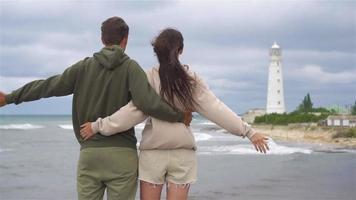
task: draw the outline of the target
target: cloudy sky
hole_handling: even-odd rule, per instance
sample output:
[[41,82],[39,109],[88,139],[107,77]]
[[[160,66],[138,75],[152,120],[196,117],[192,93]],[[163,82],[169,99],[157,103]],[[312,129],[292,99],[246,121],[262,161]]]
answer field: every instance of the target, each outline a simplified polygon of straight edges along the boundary
[[[175,27],[183,33],[185,40],[185,49],[181,60],[204,78],[216,95],[237,112],[242,113],[251,108],[264,108],[266,104],[267,81],[269,60],[268,51],[275,40],[283,49],[283,66],[285,98],[287,110],[292,112],[309,91],[315,106],[341,105],[352,104],[356,99],[356,1],[331,0],[327,1],[249,1],[188,1],[173,1],[169,2],[149,1],[124,2],[110,1],[8,1],[0,0],[0,91],[9,92],[32,80],[45,78],[62,72],[66,68],[77,61],[91,55],[102,48],[100,40],[100,26],[102,21],[111,16],[120,16],[130,25],[129,45],[126,53],[139,62],[143,68],[147,69],[157,63],[149,42],[165,27]],[[43,100],[0,109],[1,114],[69,114],[71,110],[71,96]]]

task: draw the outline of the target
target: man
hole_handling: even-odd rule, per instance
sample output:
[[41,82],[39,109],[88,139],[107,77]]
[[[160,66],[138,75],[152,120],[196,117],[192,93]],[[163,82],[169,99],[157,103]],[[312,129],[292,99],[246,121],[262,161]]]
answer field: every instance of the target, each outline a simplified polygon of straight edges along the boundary
[[75,135],[81,147],[80,156],[78,163],[77,180],[78,199],[83,200],[95,200],[102,199],[106,188],[108,199],[123,200],[135,199],[137,185],[137,155],[136,146],[137,142],[133,128],[121,133],[108,137],[97,134],[89,140],[84,140],[80,135],[80,125],[88,121],[94,121],[99,117],[105,117],[114,113],[131,100],[144,113],[160,119],[172,122],[185,121],[189,118],[189,114],[178,113],[165,103],[161,99],[150,86],[145,73],[138,64],[124,53],[128,40],[129,27],[124,20],[118,17],[111,17],[102,23],[101,30],[101,38],[105,47],[99,52],[90,57],[84,59],[66,69],[63,74],[51,77],[45,80],[37,80],[29,83],[7,95],[0,91],[0,106],[13,103],[17,104],[49,97],[62,96],[73,94],[72,118]]

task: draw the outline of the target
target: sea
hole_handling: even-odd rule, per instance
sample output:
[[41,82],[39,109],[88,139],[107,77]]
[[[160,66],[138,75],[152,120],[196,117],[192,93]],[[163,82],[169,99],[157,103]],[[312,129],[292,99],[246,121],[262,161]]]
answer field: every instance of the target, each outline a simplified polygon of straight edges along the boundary
[[[269,137],[270,151],[266,154],[258,153],[247,139],[230,134],[220,127],[198,115],[194,115],[191,126],[198,146],[197,154],[198,158],[198,181],[191,185],[189,199],[196,200],[292,200],[356,200],[356,150],[338,147],[330,145],[275,141]],[[76,187],[76,166],[79,154],[79,146],[73,132],[71,116],[65,115],[0,115],[0,200],[77,200]],[[144,123],[136,126],[136,135],[139,142]],[[161,198],[165,200],[165,190]],[[136,198],[139,199],[139,190]]]

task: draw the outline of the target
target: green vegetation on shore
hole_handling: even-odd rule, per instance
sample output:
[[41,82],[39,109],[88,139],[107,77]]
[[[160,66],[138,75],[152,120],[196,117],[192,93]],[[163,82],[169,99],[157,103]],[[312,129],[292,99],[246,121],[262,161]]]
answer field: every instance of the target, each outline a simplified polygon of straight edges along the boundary
[[313,107],[313,104],[311,100],[310,94],[308,93],[304,98],[301,104],[298,106],[296,111],[301,112],[307,113],[312,111]]
[[318,122],[327,118],[330,114],[334,114],[336,112],[333,110],[329,110],[323,107],[313,108],[313,104],[309,92],[304,98],[300,105],[296,108],[296,110],[290,113],[276,114],[278,113],[266,114],[255,118],[254,123],[258,124],[262,124],[283,125],[287,125],[291,123],[305,123]]
[[352,115],[356,115],[356,102],[355,100],[354,104],[351,109],[351,113]]
[[[324,120],[330,115],[336,114],[341,112],[334,108],[330,108],[328,109],[323,107],[313,108],[313,103],[310,94],[308,93],[303,100],[298,106],[295,111],[290,113],[276,114],[278,113],[266,114],[261,116],[257,116],[254,121],[255,124],[260,124],[283,125],[287,125],[291,123],[318,123],[323,120]],[[348,132],[340,132],[340,135],[345,135],[349,137],[354,137],[356,130],[353,129]],[[356,100],[354,104],[351,108],[351,114],[356,116]]]
[[327,118],[330,114],[331,113],[323,113],[319,115],[312,114],[310,113],[306,113],[292,112],[292,113],[285,114],[287,113],[282,114],[278,114],[274,113],[270,114],[266,114],[262,116],[259,116],[255,118],[254,123],[259,124],[263,123],[267,124],[280,125],[287,125],[291,123],[302,123],[319,122],[319,121]]

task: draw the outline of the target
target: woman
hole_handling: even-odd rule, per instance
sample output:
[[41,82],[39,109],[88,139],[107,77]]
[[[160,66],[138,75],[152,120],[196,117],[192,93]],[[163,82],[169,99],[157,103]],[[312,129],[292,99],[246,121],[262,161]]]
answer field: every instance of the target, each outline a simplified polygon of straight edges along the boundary
[[[142,139],[140,145],[139,165],[140,195],[142,200],[147,199],[160,199],[162,189],[164,184],[167,184],[167,199],[187,200],[190,184],[196,181],[197,172],[196,145],[193,135],[190,128],[181,123],[171,123],[146,116],[130,102],[112,115],[103,119],[99,118],[96,122],[83,124],[81,134],[84,139],[88,139],[95,134],[99,132],[104,135],[108,136],[129,129],[135,125],[142,122],[147,118],[146,124],[142,134]],[[152,44],[154,51],[156,54],[159,62],[159,66],[153,68],[147,72],[147,77],[151,85],[171,106],[183,111],[189,110],[200,113],[202,116],[219,125],[233,134],[249,138],[255,146],[256,150],[265,153],[268,148],[265,137],[257,133],[246,123],[222,102],[209,90],[207,86],[194,72],[190,71],[188,66],[182,65],[179,60],[179,56],[183,51],[183,38],[181,33],[174,29],[168,28],[161,32]]]

